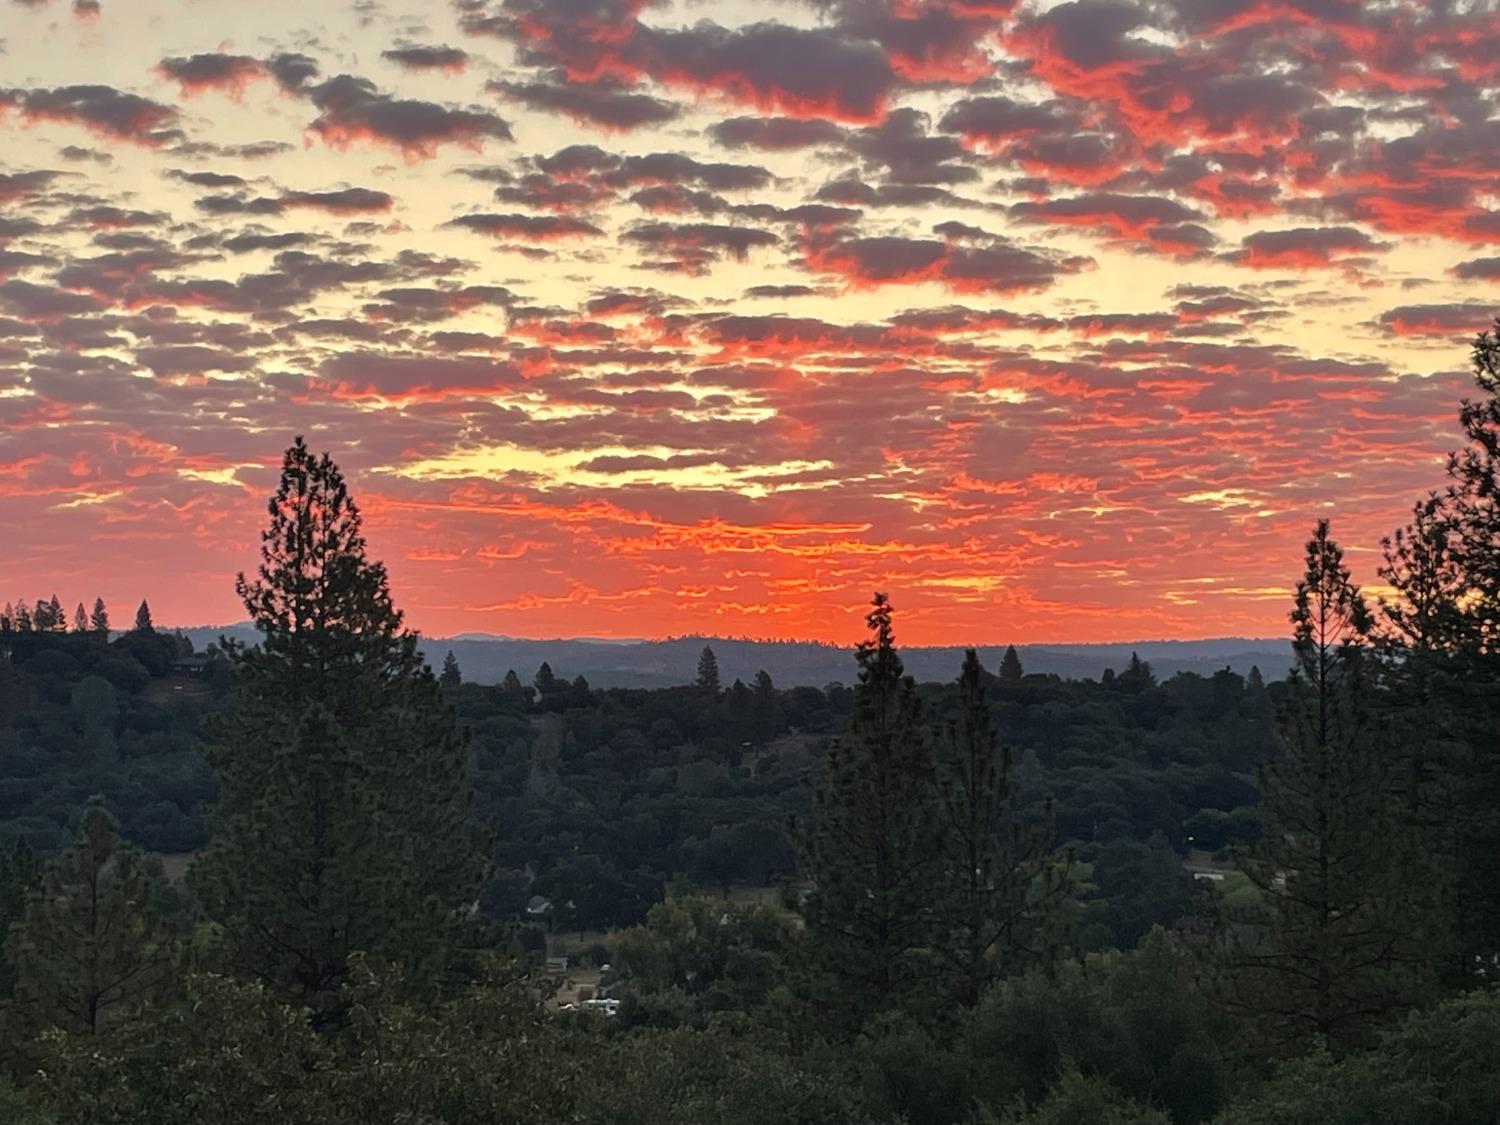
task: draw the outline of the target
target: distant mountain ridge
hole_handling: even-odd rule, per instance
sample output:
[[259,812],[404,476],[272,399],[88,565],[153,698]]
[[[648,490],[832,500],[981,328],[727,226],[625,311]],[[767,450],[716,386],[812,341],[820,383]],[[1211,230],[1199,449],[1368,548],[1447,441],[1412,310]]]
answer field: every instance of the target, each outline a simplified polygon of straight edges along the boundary
[[[763,668],[779,687],[822,686],[835,681],[851,685],[857,677],[852,647],[806,641],[762,641],[696,636],[641,641],[587,638],[527,639],[467,633],[451,637],[424,637],[420,645],[430,664],[437,668],[448,650],[454,653],[466,681],[497,684],[512,669],[528,685],[543,661],[549,664],[556,675],[570,680],[582,674],[592,687],[666,687],[693,682],[698,658],[705,644],[713,648],[725,686],[740,678],[747,683]],[[1159,679],[1186,671],[1208,676],[1226,666],[1243,675],[1256,665],[1267,680],[1283,678],[1293,663],[1290,643],[1281,638],[1230,638],[1192,641],[1146,641],[1123,643],[1016,645],[1025,673],[1052,673],[1067,679],[1099,678],[1106,669],[1122,670],[1134,652],[1151,664]],[[964,646],[903,647],[900,653],[909,673],[922,682],[956,679],[964,652]],[[252,643],[257,635],[247,622],[225,627],[195,627],[182,630],[200,650],[223,634]],[[997,670],[1005,645],[978,646],[981,661],[991,672]]]

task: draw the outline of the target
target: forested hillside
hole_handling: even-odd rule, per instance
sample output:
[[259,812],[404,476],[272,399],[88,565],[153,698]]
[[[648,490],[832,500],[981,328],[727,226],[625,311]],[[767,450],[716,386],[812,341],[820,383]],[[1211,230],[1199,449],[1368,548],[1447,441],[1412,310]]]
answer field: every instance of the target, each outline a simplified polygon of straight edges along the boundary
[[[671,689],[602,691],[544,676],[495,686],[467,683],[456,660],[457,682],[444,689],[467,736],[478,814],[499,824],[494,850],[497,878],[484,903],[496,920],[516,920],[532,894],[574,904],[558,922],[585,931],[638,923],[672,878],[683,875],[705,886],[769,885],[795,876],[790,820],[807,809],[806,774],[851,717],[852,689],[777,688],[769,672],[745,682]],[[1209,678],[1185,673],[1159,683],[1144,662],[1097,683],[1024,673],[1001,679],[998,664],[984,672],[992,718],[1016,756],[1013,779],[1018,807],[1032,820],[1048,814],[1081,861],[1094,867],[1091,944],[1130,943],[1153,922],[1171,923],[1186,906],[1189,884],[1181,866],[1189,848],[1212,852],[1256,836],[1254,763],[1271,746],[1274,699],[1284,688],[1225,670]],[[118,817],[124,837],[151,852],[194,852],[208,839],[204,815],[216,787],[199,748],[202,719],[229,706],[229,663],[217,649],[194,657],[185,639],[146,628],[115,635],[14,629],[8,633],[6,761],[0,832],[45,852],[69,840],[88,797],[98,794]],[[934,717],[958,707],[954,684],[928,683],[919,691]],[[851,682],[858,672],[852,652],[846,656]]]

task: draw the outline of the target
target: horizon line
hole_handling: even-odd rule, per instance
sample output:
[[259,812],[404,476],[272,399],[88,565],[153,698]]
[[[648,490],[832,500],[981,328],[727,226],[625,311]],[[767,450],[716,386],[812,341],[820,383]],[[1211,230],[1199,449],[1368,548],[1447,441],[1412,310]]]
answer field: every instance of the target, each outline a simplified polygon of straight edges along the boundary
[[[620,645],[661,644],[687,640],[714,642],[761,644],[796,644],[843,649],[856,647],[859,642],[835,642],[802,637],[756,637],[698,633],[666,634],[653,637],[592,635],[572,636],[523,636],[475,631],[475,635],[451,634],[432,634],[412,629],[422,641],[459,641],[463,643],[563,643]],[[1232,641],[1291,644],[1290,637],[1227,634],[1193,638],[1151,637],[1116,640],[1071,641],[1067,640],[960,642],[932,644],[897,644],[898,650],[909,651],[974,648],[978,649],[1001,648],[1013,645],[1018,648],[1079,647],[1119,647],[1135,645],[1205,644]],[[255,626],[249,619],[226,624],[157,625],[159,631],[226,630]]]

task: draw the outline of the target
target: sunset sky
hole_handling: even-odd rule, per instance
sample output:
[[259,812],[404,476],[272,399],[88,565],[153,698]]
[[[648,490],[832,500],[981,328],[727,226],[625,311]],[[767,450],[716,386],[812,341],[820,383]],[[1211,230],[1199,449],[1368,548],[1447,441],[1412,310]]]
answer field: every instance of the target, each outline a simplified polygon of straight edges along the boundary
[[1362,580],[1373,581],[1380,540],[1441,477],[1472,338],[1500,306],[1500,20],[1495,3],[1310,0],[811,0],[456,0],[0,0],[0,600],[104,597],[122,620],[147,595],[160,623],[237,621],[233,573],[250,568],[282,451],[297,432],[343,465],[409,622],[428,633],[637,636],[692,633],[854,640],[871,589],[890,591],[906,644],[1282,635],[1303,539],[1327,515]]

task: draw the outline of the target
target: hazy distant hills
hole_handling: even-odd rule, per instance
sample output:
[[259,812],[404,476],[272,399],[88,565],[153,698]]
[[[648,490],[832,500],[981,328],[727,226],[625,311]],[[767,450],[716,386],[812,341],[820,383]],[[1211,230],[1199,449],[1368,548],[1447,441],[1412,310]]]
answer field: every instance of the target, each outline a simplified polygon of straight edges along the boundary
[[[557,676],[571,679],[582,674],[592,687],[658,687],[691,683],[695,677],[698,657],[705,643],[713,647],[725,685],[739,678],[749,683],[759,669],[765,669],[779,687],[854,682],[855,670],[852,648],[807,642],[755,641],[692,637],[653,641],[626,641],[595,639],[520,639],[473,634],[423,640],[423,650],[435,668],[449,649],[454,652],[466,681],[498,683],[511,668],[528,685],[542,661],[549,663]],[[1026,673],[1054,673],[1069,679],[1097,678],[1108,668],[1123,669],[1133,651],[1150,663],[1160,679],[1184,671],[1208,675],[1227,666],[1244,675],[1256,664],[1267,679],[1281,678],[1291,666],[1291,648],[1286,641],[1274,638],[1228,638],[1198,641],[1146,641],[1133,643],[1017,646]],[[964,651],[961,647],[903,647],[900,652],[909,672],[922,682],[956,678]],[[223,633],[251,641],[255,635],[248,625],[183,630],[200,650]],[[979,649],[984,666],[996,671],[1005,646],[984,646]]]

